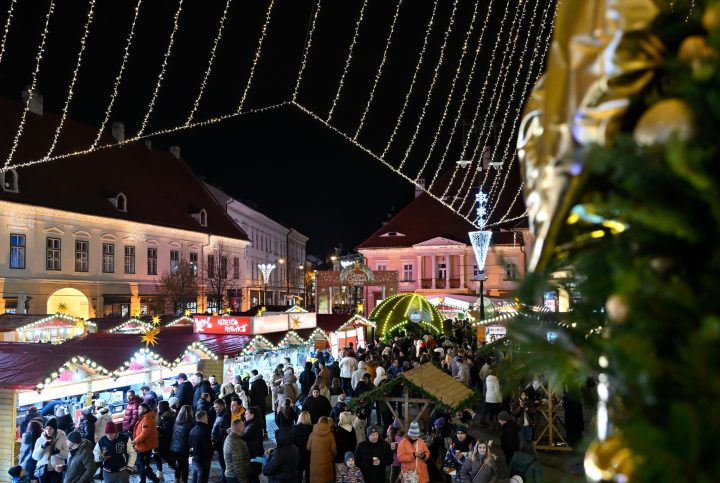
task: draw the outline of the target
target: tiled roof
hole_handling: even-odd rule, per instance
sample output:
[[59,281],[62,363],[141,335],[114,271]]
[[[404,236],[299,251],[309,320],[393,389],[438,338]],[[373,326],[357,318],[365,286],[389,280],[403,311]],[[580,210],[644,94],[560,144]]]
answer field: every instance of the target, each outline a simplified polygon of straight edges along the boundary
[[[437,237],[441,237],[469,244],[468,232],[476,229],[473,225],[424,192],[412,201],[357,247],[361,249],[374,248],[393,248],[408,247]],[[524,200],[520,194],[515,200],[515,195],[519,187],[520,177],[517,163],[513,163],[505,188],[501,193],[497,206],[487,223],[492,224],[501,219],[509,209],[506,219],[514,218],[522,215],[525,210]],[[515,234],[507,230],[527,227],[527,217],[490,227],[494,231],[498,230],[493,236],[492,245],[511,244],[515,241]],[[475,216],[474,206],[477,189],[473,189],[462,203],[460,212],[465,213],[471,210],[471,218]],[[438,196],[442,195],[452,176],[449,172],[433,186],[431,191]],[[454,196],[463,178],[464,172],[460,171],[453,181],[447,196]],[[488,177],[484,191],[490,192],[492,184],[492,177]],[[394,233],[398,235],[387,236],[387,233]],[[499,182],[504,178],[504,171],[502,177]]]
[[[74,212],[187,230],[238,239],[247,239],[247,235],[235,223],[184,162],[167,152],[148,149],[143,143],[129,143],[121,147],[111,148],[18,169],[19,193],[0,190],[0,200],[8,201]],[[39,115],[28,113],[23,135],[12,163],[41,159],[47,154],[60,118],[52,114]],[[21,103],[0,98],[0,159],[5,160],[9,154],[22,110]],[[97,129],[67,120],[55,151],[60,154],[85,149],[93,143]],[[107,199],[121,192],[127,197],[127,212],[120,211]],[[191,215],[205,208],[207,215],[207,226],[203,226]],[[100,144],[112,143],[115,139],[104,133]]]

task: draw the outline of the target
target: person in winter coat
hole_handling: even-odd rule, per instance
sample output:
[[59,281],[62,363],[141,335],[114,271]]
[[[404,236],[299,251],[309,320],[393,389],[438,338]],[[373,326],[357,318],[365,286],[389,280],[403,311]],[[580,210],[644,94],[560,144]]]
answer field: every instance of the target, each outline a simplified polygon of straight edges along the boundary
[[[263,442],[263,427],[261,421],[263,417],[260,410],[257,406],[253,406],[245,413],[245,432],[242,437],[248,447],[250,458],[262,457],[264,453]],[[262,463],[251,462],[251,470],[248,481],[251,483],[259,483],[259,476],[262,470]]]
[[279,428],[275,433],[275,438],[277,443],[277,447],[269,453],[267,461],[263,467],[262,471],[263,475],[267,476],[269,483],[297,483],[299,455],[298,449],[293,443],[293,436],[291,428]]
[[275,399],[275,408],[280,408],[283,404],[285,399],[291,399],[293,404],[299,397],[299,391],[297,387],[296,380],[297,380],[293,373],[292,369],[284,371],[284,372],[281,380],[275,383],[273,387],[273,391]]
[[340,414],[338,425],[335,430],[336,456],[335,460],[336,466],[336,471],[340,471],[344,463],[344,457],[346,452],[354,452],[357,445],[357,441],[355,432],[352,423],[355,418],[351,413],[346,411]]
[[213,399],[214,393],[211,386],[209,381],[203,378],[203,373],[198,371],[192,376],[193,392],[193,396],[192,407],[197,408],[198,401],[201,399],[203,393],[208,393],[210,397],[209,401]]
[[527,447],[515,452],[512,460],[508,463],[510,475],[519,475],[522,479],[523,483],[542,483],[542,467],[531,447]]
[[77,431],[81,434],[82,438],[86,439],[94,444],[95,442],[95,427],[97,420],[94,414],[92,414],[92,407],[85,407],[82,412],[82,417],[78,425]]
[[213,390],[214,396],[216,398],[220,397],[221,385],[217,380],[216,376],[215,375],[211,375],[208,379],[209,382],[212,390]]
[[501,409],[502,399],[502,395],[499,381],[493,370],[490,369],[485,379],[485,385],[486,389],[485,398],[485,404],[483,408],[483,414],[480,419],[484,419],[484,414],[488,412],[491,427],[495,430],[496,424],[496,418]]
[[128,390],[126,394],[127,405],[126,406],[123,418],[122,431],[129,434],[132,434],[135,424],[139,418],[139,405],[144,401],[138,396],[137,396],[133,390]]
[[21,465],[17,465],[12,467],[8,469],[8,474],[11,478],[10,483],[29,483],[30,481],[29,477],[25,469]]
[[332,421],[329,417],[323,416],[319,420],[314,426],[307,443],[306,447],[310,454],[309,483],[327,483],[333,481],[334,471],[334,461],[337,454],[337,449],[335,439],[332,433]]
[[385,481],[386,469],[393,464],[393,452],[389,443],[384,440],[380,437],[382,430],[380,426],[371,426],[367,428],[366,437],[366,441],[359,443],[355,451],[355,464],[361,471],[365,481],[377,483]]
[[95,430],[94,441],[96,442],[105,435],[104,429],[108,422],[112,422],[112,417],[105,401],[101,399],[97,399],[94,404],[96,411],[96,416],[97,420],[95,423]]
[[228,483],[245,483],[249,480],[250,470],[250,457],[248,447],[242,437],[245,431],[245,427],[243,421],[239,419],[232,422],[231,427],[231,431],[225,440],[223,447],[223,451],[226,467],[224,475]]
[[455,474],[453,480],[457,481],[461,481],[460,471],[468,453],[475,447],[475,440],[472,436],[468,435],[468,428],[464,425],[457,425],[453,436],[443,461],[443,469],[445,473],[449,473],[455,469]]
[[182,408],[183,406],[188,405],[192,408],[194,408],[193,400],[194,394],[194,389],[191,382],[187,380],[187,375],[184,373],[179,373],[176,379],[179,385],[174,396],[178,398],[178,407]]
[[55,411],[55,416],[57,420],[58,430],[64,431],[66,435],[75,430],[75,428],[73,420],[67,409],[66,405],[57,405]]
[[62,479],[61,473],[57,472],[56,468],[61,467],[65,464],[69,455],[66,436],[65,432],[58,429],[56,419],[52,418],[46,422],[44,430],[36,441],[32,456],[37,461],[35,474],[40,483],[59,483]]
[[130,472],[134,471],[135,467],[136,454],[132,442],[127,434],[118,432],[116,425],[109,421],[104,429],[105,435],[98,440],[93,450],[95,461],[99,463],[102,470],[103,479],[105,483],[128,483]]
[[464,384],[468,386],[470,385],[470,368],[463,357],[456,358],[457,364],[457,372],[454,377],[459,381]]
[[366,408],[360,407],[356,409],[352,423],[355,433],[358,444],[365,440],[365,435],[366,429],[368,425],[367,417]]
[[341,393],[338,397],[337,401],[334,406],[332,410],[330,416],[336,424],[340,421],[339,420],[341,414],[349,409],[347,398],[345,394]]
[[248,408],[251,406],[249,398],[247,394],[242,385],[236,384],[234,390],[234,395],[232,396],[239,398],[244,408]]
[[268,387],[261,374],[259,374],[257,370],[253,369],[251,372],[252,375],[249,381],[250,387],[248,396],[250,405],[259,407],[263,416],[266,414],[267,410],[266,398],[269,393]]
[[156,393],[151,389],[149,385],[145,385],[141,386],[141,390],[143,401],[146,405],[147,404],[151,411],[157,413],[157,406],[159,399]]
[[496,459],[495,455],[490,452],[490,449],[486,441],[480,440],[474,446],[472,450],[464,462],[459,473],[459,480],[464,483],[489,483],[495,479],[497,471]]
[[283,403],[284,404],[278,406],[277,412],[275,414],[275,421],[278,428],[291,428],[294,424],[296,417],[296,412],[292,400],[288,398],[286,398]]
[[220,398],[224,399],[226,409],[230,408],[230,405],[232,398],[239,395],[235,393],[235,386],[231,383],[226,383],[221,386]]
[[410,426],[406,436],[399,443],[397,449],[397,458],[401,465],[401,473],[412,471],[416,471],[419,479],[419,483],[429,483],[429,475],[426,461],[428,461],[430,456],[429,450],[421,437],[422,435],[417,421],[413,421]]
[[298,417],[297,423],[292,429],[293,441],[299,452],[299,459],[297,475],[297,481],[302,482],[309,478],[310,453],[307,447],[308,440],[313,428],[310,415],[307,411],[302,411]]
[[510,462],[513,456],[520,448],[520,443],[519,434],[520,428],[509,413],[505,411],[501,411],[498,416],[499,423],[502,427],[501,438],[501,448],[505,454],[506,462]]
[[210,423],[214,423],[214,418],[210,418],[210,416],[213,411],[213,406],[211,402],[210,395],[209,393],[203,393],[197,403],[195,407],[195,413],[202,411],[206,412],[208,414]]
[[31,406],[28,410],[27,414],[23,420],[20,425],[20,431],[21,437],[26,432],[28,424],[33,420],[36,420],[40,422],[41,428],[44,423],[43,417],[40,414],[35,406]]
[[525,443],[532,441],[533,425],[534,416],[535,416],[537,412],[533,401],[529,399],[525,391],[521,391],[519,398],[514,399],[511,405],[511,413],[515,419],[520,429],[519,435],[520,439],[520,448],[524,447]]
[[384,368],[382,366],[378,366],[375,370],[376,375],[373,381],[374,386],[377,387],[381,384],[380,383],[387,380],[386,372]]
[[358,367],[358,363],[357,359],[351,356],[346,355],[341,359],[339,363],[341,384],[342,388],[345,392],[349,394],[352,392],[351,381],[353,373]]
[[211,433],[211,438],[214,451],[217,451],[218,455],[218,460],[222,471],[221,474],[221,483],[225,483],[226,481],[224,473],[226,468],[223,451],[223,447],[226,436],[227,437],[231,423],[229,411],[225,406],[224,399],[218,398],[214,404],[215,420],[212,426]]
[[320,389],[316,386],[314,386],[309,397],[305,400],[302,406],[302,410],[310,413],[313,424],[317,423],[320,417],[328,416],[331,414],[332,408],[328,399],[320,394]]
[[364,393],[370,391],[374,389],[374,387],[371,381],[369,373],[365,372],[362,376],[361,380],[356,385],[353,393],[354,397],[360,397]]
[[37,419],[30,420],[22,437],[19,455],[19,463],[25,470],[28,476],[31,481],[37,481],[37,479],[34,475],[37,461],[32,456],[35,445],[43,430],[42,425]]
[[359,468],[355,464],[354,454],[350,451],[349,451],[344,454],[344,462],[337,473],[336,483],[364,483],[364,478]]
[[208,417],[207,413],[203,411],[196,412],[196,426],[190,431],[189,438],[190,480],[194,483],[208,483],[210,468],[213,452],[210,428],[208,424]]
[[174,467],[175,463],[171,455],[170,449],[176,417],[176,412],[170,408],[169,401],[160,401],[158,404],[158,414],[156,417],[156,422],[158,434],[158,447],[153,455],[153,459],[157,466],[158,473],[162,474],[162,460],[164,459],[170,466]]
[[159,437],[157,428],[156,413],[150,410],[149,406],[144,403],[140,403],[138,410],[139,418],[134,427],[132,436],[134,448],[137,454],[137,458],[136,463],[141,483],[145,483],[146,477],[155,482],[160,481],[152,471],[150,464],[151,460],[152,451],[158,447],[159,443]]
[[96,466],[93,455],[93,446],[95,445],[88,440],[83,438],[79,432],[75,431],[67,435],[69,458],[67,464],[64,469],[64,483],[93,483],[94,474],[96,469]]
[[194,419],[192,410],[189,404],[181,407],[176,418],[170,448],[172,455],[176,462],[175,478],[184,482],[188,480],[189,434],[194,424]]
[[316,375],[312,370],[312,363],[308,361],[305,364],[304,370],[301,373],[299,377],[301,399],[302,397],[303,401],[309,394],[311,388],[314,384],[316,379]]
[[365,363],[361,360],[357,365],[357,369],[352,372],[351,377],[351,386],[353,391],[355,391],[356,386],[362,379],[365,374],[370,374],[366,369]]

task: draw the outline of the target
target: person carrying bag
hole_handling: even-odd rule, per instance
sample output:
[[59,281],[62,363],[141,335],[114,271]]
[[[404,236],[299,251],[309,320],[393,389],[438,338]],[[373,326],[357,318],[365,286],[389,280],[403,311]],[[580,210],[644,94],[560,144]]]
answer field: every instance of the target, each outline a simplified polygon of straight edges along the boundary
[[403,483],[429,483],[429,475],[426,462],[430,456],[429,451],[425,443],[421,438],[421,434],[418,422],[413,421],[410,425],[407,435],[401,441],[398,446],[397,453],[398,460],[401,464],[401,474],[400,478]]

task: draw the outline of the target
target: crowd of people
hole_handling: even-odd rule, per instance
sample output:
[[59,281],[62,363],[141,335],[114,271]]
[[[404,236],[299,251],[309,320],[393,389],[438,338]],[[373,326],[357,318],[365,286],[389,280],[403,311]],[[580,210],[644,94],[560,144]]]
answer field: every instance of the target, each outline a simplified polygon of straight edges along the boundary
[[[262,474],[272,483],[381,482],[424,483],[434,481],[478,483],[495,481],[501,473],[540,482],[540,467],[531,442],[537,415],[536,405],[544,399],[539,379],[512,391],[503,391],[498,373],[508,361],[501,351],[486,357],[470,338],[398,338],[388,341],[375,340],[364,348],[345,347],[335,359],[328,349],[315,352],[298,373],[288,359],[279,364],[267,382],[255,369],[221,385],[214,376],[178,374],[171,397],[162,401],[149,386],[143,386],[140,394],[127,391],[127,404],[121,425],[114,424],[102,399],[85,410],[76,429],[60,408],[49,420],[31,410],[22,425],[20,465],[10,470],[16,482],[48,483],[90,483],[95,477],[111,483],[127,483],[131,474],[137,474],[141,483],[163,481],[163,464],[174,468],[174,482],[208,482],[212,460],[216,457],[221,467],[221,483],[258,483]],[[362,399],[364,394],[386,384],[412,368],[427,363],[435,364],[454,378],[482,394],[482,404],[456,412],[432,405],[413,421],[401,421],[387,404]],[[266,416],[275,418],[274,447],[269,450]],[[403,384],[388,385],[391,396],[402,396]],[[497,452],[492,441],[479,435],[496,437]]]

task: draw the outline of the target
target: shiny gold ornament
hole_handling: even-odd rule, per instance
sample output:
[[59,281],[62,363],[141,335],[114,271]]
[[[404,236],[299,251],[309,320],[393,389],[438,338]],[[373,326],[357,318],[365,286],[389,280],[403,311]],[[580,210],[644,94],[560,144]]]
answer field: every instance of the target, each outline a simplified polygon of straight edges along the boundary
[[191,312],[190,309],[185,309],[184,314],[186,317],[190,317],[191,316]]
[[708,6],[704,12],[702,18],[702,24],[706,31],[711,32],[720,28],[720,2],[714,2],[713,4]]
[[634,130],[633,137],[639,145],[648,146],[661,145],[666,143],[674,137],[683,140],[691,139],[694,133],[694,116],[692,111],[686,103],[679,99],[666,99],[658,102],[649,108],[640,118]]
[[568,0],[560,3],[546,73],[537,84],[526,107],[517,143],[525,180],[525,195],[530,225],[535,237],[535,244],[528,264],[530,270],[542,269],[553,253],[558,237],[581,181],[583,148],[596,144],[607,145],[618,131],[632,99],[643,91],[652,79],[664,53],[664,46],[650,30],[651,24],[660,11],[658,0]]
[[157,315],[156,315],[152,317],[152,323],[156,326],[158,326],[160,323],[160,317]]
[[587,478],[591,481],[600,482],[631,482],[633,474],[635,470],[635,460],[633,455],[620,436],[616,433],[615,435],[611,436],[604,441],[595,441],[591,444],[586,452],[584,460],[584,467]]
[[630,311],[625,297],[617,294],[613,294],[607,299],[605,308],[608,317],[612,322],[621,323],[626,322]]
[[86,324],[84,319],[80,318],[75,321],[75,323],[76,327],[81,330],[85,330]]
[[161,329],[155,328],[144,333],[141,337],[141,342],[145,343],[146,347],[150,345],[156,345],[159,341],[158,335]]
[[696,62],[702,62],[710,60],[714,55],[714,51],[704,36],[694,35],[684,39],[679,48],[678,57],[681,62],[690,64]]

